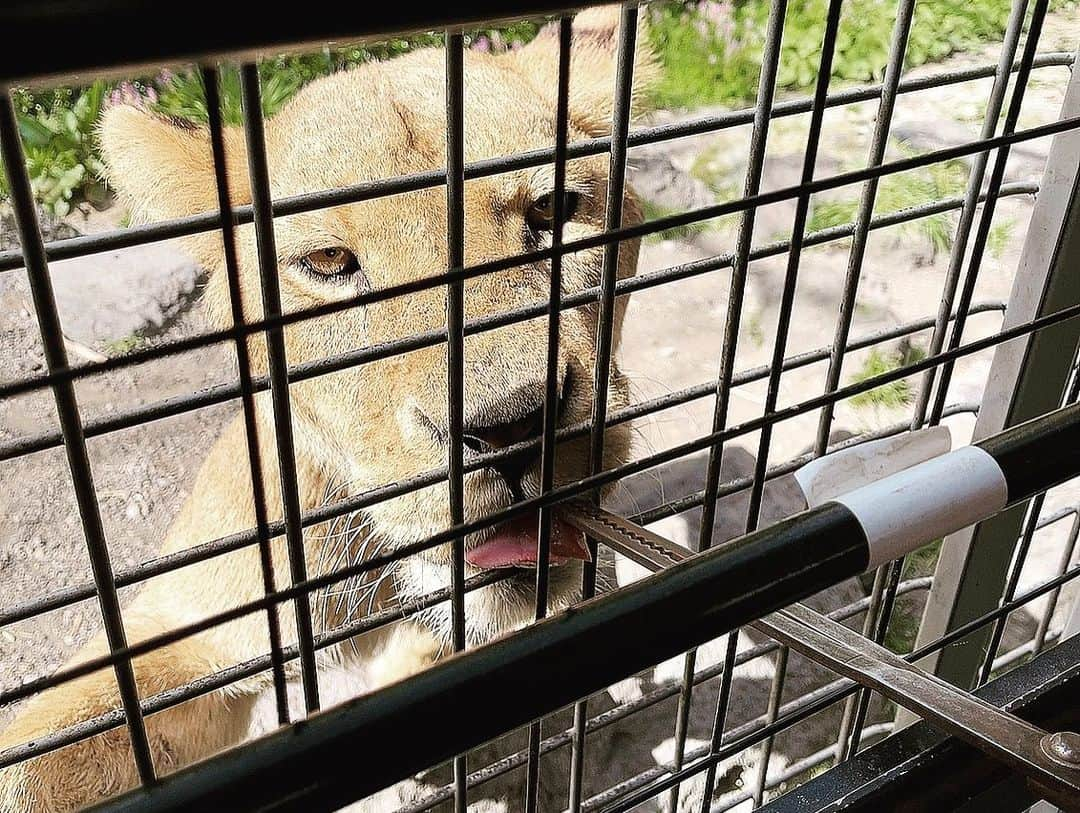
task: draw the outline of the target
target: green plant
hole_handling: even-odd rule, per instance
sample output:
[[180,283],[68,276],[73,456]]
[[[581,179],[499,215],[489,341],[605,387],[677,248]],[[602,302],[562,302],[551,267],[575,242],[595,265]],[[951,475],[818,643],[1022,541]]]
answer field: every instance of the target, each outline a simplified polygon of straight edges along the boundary
[[[99,179],[102,167],[95,143],[94,130],[106,97],[106,83],[99,81],[80,91],[64,90],[37,96],[24,91],[13,93],[18,125],[34,195],[48,213],[60,217],[68,213],[73,202],[86,198],[103,198],[104,192]],[[7,194],[3,179],[0,175],[0,193]]]
[[[876,348],[872,349],[861,369],[852,376],[851,383],[859,383],[914,363],[925,357],[925,351],[915,345],[905,344],[896,353],[885,353]],[[849,401],[856,409],[871,406],[889,408],[898,408],[909,404],[912,399],[911,385],[903,378],[852,396]]]
[[[660,242],[666,240],[675,240],[691,238],[704,232],[713,227],[713,221],[697,221],[692,223],[671,228],[663,231],[650,233],[643,238],[648,242]],[[641,203],[645,221],[647,222],[680,213],[680,210],[671,208],[644,199]]]
[[[919,170],[884,176],[879,182],[873,211],[878,216],[893,213],[946,198],[961,195],[965,189],[968,177],[968,169],[962,161],[954,160],[931,165]],[[920,236],[929,242],[932,254],[950,251],[953,238],[953,216],[947,213],[937,213],[906,222],[896,227],[904,236]],[[821,200],[815,202],[806,227],[812,232],[853,223],[857,214],[859,202],[855,196],[838,200]],[[913,156],[914,152],[900,144],[899,151],[903,157]]]
[[143,343],[144,339],[135,333],[128,336],[108,342],[105,346],[106,354],[110,357],[121,356],[131,352],[137,348]]
[[[686,108],[709,104],[751,104],[756,95],[762,49],[771,3],[766,0],[698,0],[689,3],[672,0],[650,5],[650,40],[664,67],[663,76],[654,93],[654,102],[662,107]],[[1001,37],[1011,9],[1008,0],[924,0],[916,5],[905,56],[905,67],[912,68]],[[847,0],[844,5],[833,63],[832,78],[855,82],[880,80],[887,62],[897,6],[895,0]],[[777,82],[780,89],[808,89],[816,82],[828,0],[805,0],[787,5]],[[1051,9],[1075,7],[1075,0],[1052,0]]]

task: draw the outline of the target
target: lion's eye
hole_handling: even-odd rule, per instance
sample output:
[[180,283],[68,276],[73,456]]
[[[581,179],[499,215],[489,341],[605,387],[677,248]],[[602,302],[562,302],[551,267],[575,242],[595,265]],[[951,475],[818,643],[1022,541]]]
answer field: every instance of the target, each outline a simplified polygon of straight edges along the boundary
[[[530,227],[535,231],[550,231],[553,227],[555,212],[555,197],[553,193],[548,193],[536,199],[530,206],[526,214],[526,219]],[[578,206],[579,198],[578,193],[566,191],[563,198],[563,215],[564,221],[572,220]]]
[[354,274],[360,270],[359,262],[354,254],[346,248],[340,247],[329,247],[311,252],[304,256],[300,261],[301,267],[308,272],[329,278],[340,279]]

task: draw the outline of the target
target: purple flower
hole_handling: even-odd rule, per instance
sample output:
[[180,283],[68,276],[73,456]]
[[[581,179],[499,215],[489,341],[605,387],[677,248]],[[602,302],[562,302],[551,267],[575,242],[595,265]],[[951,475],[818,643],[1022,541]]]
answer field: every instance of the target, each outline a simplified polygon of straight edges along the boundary
[[490,39],[485,35],[481,35],[471,44],[471,49],[478,52],[487,53],[492,50],[492,44]]

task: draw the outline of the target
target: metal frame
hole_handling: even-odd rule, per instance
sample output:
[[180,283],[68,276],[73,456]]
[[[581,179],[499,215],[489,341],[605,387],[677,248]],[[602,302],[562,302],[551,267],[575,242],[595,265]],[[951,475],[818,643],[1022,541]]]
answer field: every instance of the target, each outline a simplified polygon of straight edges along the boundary
[[[1080,575],[1070,564],[1080,520],[1076,509],[1040,517],[1042,494],[1057,481],[1076,474],[1076,408],[1066,408],[1019,433],[999,430],[1061,406],[1080,328],[1080,297],[1065,270],[1080,244],[1076,167],[1080,130],[1080,82],[1074,73],[1062,118],[1050,124],[1017,130],[1024,89],[1033,69],[1075,64],[1071,54],[1039,54],[1038,39],[1048,0],[1035,0],[1021,57],[1016,60],[1029,0],[1015,0],[998,64],[907,79],[901,70],[915,2],[901,0],[883,83],[829,94],[829,72],[843,0],[830,0],[818,81],[812,98],[774,101],[785,1],[773,3],[756,107],[643,128],[630,127],[637,6],[623,6],[611,136],[567,144],[571,18],[560,17],[556,139],[551,148],[468,163],[464,159],[462,24],[567,9],[559,4],[473,4],[468,10],[365,9],[305,17],[287,33],[258,13],[235,25],[205,26],[206,15],[193,12],[167,31],[100,48],[134,12],[130,0],[111,0],[83,8],[42,9],[20,2],[0,8],[0,25],[17,45],[0,55],[0,83],[177,57],[240,54],[252,205],[229,206],[216,68],[203,66],[218,189],[217,210],[117,232],[42,243],[9,97],[0,100],[0,140],[23,250],[0,252],[0,273],[26,265],[49,364],[46,374],[0,385],[0,399],[51,387],[61,428],[0,444],[0,461],[65,446],[95,579],[0,611],[0,627],[97,596],[105,622],[110,654],[0,693],[6,704],[104,667],[114,669],[123,708],[0,754],[0,768],[116,727],[127,726],[143,786],[107,809],[180,809],[195,802],[237,809],[312,809],[342,803],[444,759],[454,762],[454,782],[411,808],[420,811],[450,799],[463,812],[471,788],[524,764],[524,810],[537,810],[541,755],[569,744],[571,748],[570,810],[626,810],[663,792],[674,801],[685,778],[704,772],[706,812],[720,761],[760,743],[765,755],[748,797],[759,807],[776,781],[767,775],[773,735],[844,699],[847,706],[836,747],[797,764],[832,759],[858,765],[870,688],[891,690],[864,670],[790,703],[782,703],[788,645],[825,658],[830,644],[772,617],[774,642],[737,655],[734,630],[863,568],[867,542],[856,519],[835,506],[758,530],[763,487],[810,456],[768,466],[772,427],[799,414],[821,413],[812,457],[826,454],[835,403],[921,372],[923,384],[912,420],[878,435],[935,424],[951,414],[978,411],[977,439],[1000,461],[1012,497],[1036,498],[1022,534],[1017,507],[978,526],[993,539],[957,569],[952,542],[933,580],[901,581],[898,561],[879,571],[871,597],[833,614],[845,618],[864,612],[864,641],[850,639],[824,618],[815,623],[882,662],[881,647],[896,596],[929,588],[931,597],[918,645],[903,663],[935,654],[946,678],[968,673],[972,665],[945,667],[970,639],[996,642],[1007,614],[1042,594],[1052,603],[1030,646],[999,657],[991,645],[979,670],[1021,659],[1062,634],[1048,626],[1061,587]],[[446,26],[447,167],[439,170],[273,200],[270,195],[254,53],[319,40]],[[497,572],[464,579],[464,536],[536,508],[539,516],[535,627],[442,663],[426,673],[164,780],[156,779],[143,717],[269,669],[273,673],[279,723],[290,722],[284,668],[298,659],[307,713],[319,710],[317,651],[445,601],[451,605],[454,650],[465,650],[465,593],[505,578]],[[84,441],[114,431],[235,399],[242,401],[256,508],[256,527],[118,572],[111,566]],[[291,435],[289,383],[443,343],[448,347],[448,464],[304,513],[299,507]],[[47,268],[50,261],[220,228],[224,240],[234,325],[74,369],[66,358]],[[273,233],[274,217],[443,185],[447,188],[447,272],[294,313],[281,313]],[[595,568],[586,568],[581,592],[588,601],[569,615],[546,619],[551,512],[555,505],[594,504],[600,486],[705,449],[710,455],[703,491],[649,508],[632,519],[644,523],[700,506],[705,514],[696,556],[645,582],[595,599]],[[724,269],[732,273],[718,379],[609,413],[607,398],[616,299],[633,292]],[[559,193],[551,246],[524,255],[467,265],[464,252],[465,180],[554,163],[556,192],[563,187],[567,159],[605,153],[611,157],[604,234],[564,242]],[[539,316],[548,318],[547,377],[542,437],[464,460],[462,437],[464,337]],[[850,333],[869,231],[952,210],[961,213],[940,308],[936,315],[853,340]],[[622,208],[627,160],[631,148],[753,123],[743,197],[633,226],[623,225]],[[251,544],[259,547],[265,596],[202,621],[129,646],[116,590]],[[409,546],[314,578],[304,571],[303,529],[444,480],[449,484],[451,529]],[[445,328],[303,365],[288,365],[281,336],[290,323],[443,286],[448,292]],[[74,384],[89,376],[223,341],[235,345],[238,381],[83,423]],[[315,634],[308,605],[313,591],[447,542],[454,548],[452,585],[401,607],[377,612],[342,629]],[[130,663],[134,656],[251,612],[267,614],[270,652],[173,690],[140,699]],[[904,93],[986,77],[995,78],[980,139],[909,158],[884,162],[894,103]],[[675,761],[588,798],[584,792],[588,734],[663,699],[677,696]],[[965,343],[964,325],[973,314],[1001,312],[1004,304],[972,302],[996,201],[1005,196],[1038,194],[1031,235],[1055,234],[1053,253],[1030,236],[1002,330]],[[832,346],[788,356],[786,339],[803,247],[852,239],[841,307]],[[615,270],[621,241],[735,213],[742,217],[734,252],[619,281]],[[358,776],[328,749],[382,734],[392,743],[403,718],[447,693],[506,692],[507,680],[520,680],[527,701],[511,711],[464,719],[469,703],[438,703],[439,734],[409,753],[388,747]],[[603,465],[604,435],[608,427],[711,395],[712,431],[671,449],[606,470]],[[555,367],[562,310],[598,307],[593,416],[578,426],[557,426]],[[788,260],[771,365],[737,372],[735,353],[749,263],[786,253]],[[464,522],[463,476],[535,447],[540,447],[542,492],[483,519]],[[877,99],[878,117],[865,168],[819,179],[814,174],[822,116],[831,107]],[[548,300],[482,319],[465,320],[464,282],[528,262],[549,262],[553,279]],[[874,216],[879,179],[962,156],[974,159],[965,196]],[[762,193],[760,187],[771,120],[810,112],[811,132],[799,184]],[[642,699],[589,718],[587,695],[638,668],[686,650],[683,677]],[[932,328],[928,357],[853,385],[840,386],[843,361],[850,351]],[[760,720],[729,730],[726,715],[735,665],[775,653],[778,661],[767,711]],[[1070,517],[1073,525],[1057,578],[1016,597],[1017,576],[1036,529]],[[285,511],[282,520],[268,520],[254,417],[254,395],[270,392]],[[948,405],[948,382],[956,360],[996,347],[994,379],[1001,386],[985,405]],[[242,223],[255,224],[265,317],[247,320],[240,304],[234,233]],[[815,233],[805,232],[811,194],[861,183],[856,222]],[[1013,144],[1055,136],[1043,183],[1004,183],[1004,163]],[[709,747],[686,751],[687,723],[694,687],[717,678],[721,685]],[[598,286],[564,298],[559,287],[563,255],[604,246],[603,274]],[[530,724],[527,749],[470,774],[465,749],[525,722]],[[712,548],[712,514],[717,498],[748,490],[747,537]],[[792,239],[755,247],[751,239],[757,207],[791,199],[797,205]],[[780,410],[777,396],[784,371],[827,361],[824,393]],[[719,466],[725,442],[755,432],[761,433],[753,476],[722,484]],[[557,441],[589,435],[589,475],[574,484],[553,482]],[[768,389],[762,416],[729,426],[727,408],[732,388],[764,379]],[[729,632],[725,662],[699,670],[692,647]],[[539,716],[576,700],[573,728],[545,737]],[[252,375],[246,338],[266,335],[270,365],[267,376]],[[268,540],[285,536],[291,583],[277,585]],[[278,608],[288,602],[296,608],[297,644],[282,646]],[[38,26],[47,25],[59,48],[21,52]],[[990,576],[1003,590],[970,589],[949,582]],[[814,553],[793,569],[785,552],[811,542]],[[626,548],[596,527],[589,543]],[[577,655],[572,675],[557,654],[572,648]],[[718,599],[716,586],[730,581],[743,587]],[[1001,134],[995,127],[1015,75]],[[962,274],[966,249],[978,216],[967,272]]]
[[[1080,133],[1070,133],[1054,139],[1015,280],[1004,324],[1014,324],[1080,301],[1080,280],[1075,273],[1080,251]],[[994,606],[1008,590],[1012,562],[1020,534],[1027,506],[1020,506],[945,540],[918,640],[928,642]],[[1077,398],[1065,392],[1080,336],[1080,323],[1070,322],[1039,335],[1004,344],[996,349],[974,434],[977,440]],[[986,630],[939,654],[933,666],[936,673],[958,685],[969,687],[986,680],[998,636]],[[967,279],[973,280],[990,225],[989,212],[983,212]],[[1067,116],[1080,111],[1080,75],[1074,69],[1061,114]],[[998,154],[990,184],[1000,183],[1008,153],[1005,147]],[[1005,121],[1006,132],[1015,127],[1020,105],[1013,104]],[[962,323],[956,321],[950,346],[958,342]],[[1030,515],[1037,521],[1042,500],[1031,505]],[[942,388],[947,386],[948,368],[943,368]],[[969,302],[973,281],[964,288]],[[1017,557],[1017,569],[1024,557]]]

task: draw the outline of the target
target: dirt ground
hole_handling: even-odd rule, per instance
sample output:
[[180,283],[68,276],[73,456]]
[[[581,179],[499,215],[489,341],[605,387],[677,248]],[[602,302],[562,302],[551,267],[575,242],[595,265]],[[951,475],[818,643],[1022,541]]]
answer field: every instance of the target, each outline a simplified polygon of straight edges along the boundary
[[[227,403],[88,440],[97,494],[115,569],[128,568],[152,556],[191,486],[196,470],[223,425],[238,408]],[[89,567],[63,450],[55,447],[0,463],[0,612],[89,579]],[[630,299],[621,359],[642,399],[715,379],[728,297],[729,272],[724,270],[640,292]],[[948,257],[912,231],[886,230],[872,234],[860,285],[853,337],[935,313]],[[742,185],[749,127],[631,151],[631,181],[651,202],[675,210],[735,196]],[[231,350],[226,346],[201,349],[80,381],[76,390],[84,421],[91,423],[121,410],[189,393],[235,378]],[[0,628],[0,691],[47,674],[59,666],[101,623],[93,600]],[[901,96],[895,118],[890,159],[902,149],[927,150],[976,137],[988,81]],[[591,752],[589,791],[596,793],[668,757],[675,701],[667,701],[632,724],[613,726]],[[805,251],[788,354],[830,345],[847,258],[846,242]],[[168,290],[175,301],[165,302],[157,292],[145,297],[158,307],[135,336],[86,333],[76,337],[75,359],[174,339],[204,330],[197,302],[197,278],[183,270]],[[23,271],[0,273],[0,383],[42,373],[44,362]],[[741,371],[769,363],[785,257],[752,263],[735,366]],[[975,300],[1004,302],[1008,296],[1033,203],[1027,196],[1003,200],[994,223],[1009,223],[1001,250],[986,259]],[[818,174],[842,171],[865,155],[875,107],[868,103],[829,111]],[[711,425],[712,399],[706,397],[641,421],[636,455],[657,451],[701,435]],[[734,249],[734,224],[724,223],[690,236],[644,243],[639,271],[647,272]],[[57,430],[55,410],[47,390],[0,400],[0,449]],[[798,180],[807,116],[778,120],[772,128],[763,188],[786,186]],[[699,488],[705,460],[700,456],[630,484],[620,495],[625,510]],[[1039,70],[1030,85],[1021,127],[1056,120],[1069,70],[1063,67]],[[830,711],[779,740],[774,770],[832,742],[839,714]],[[732,711],[735,725],[763,713],[773,672],[772,661],[760,661],[741,671]],[[838,408],[835,429],[858,434],[908,419],[911,406],[872,402]],[[786,460],[806,450],[815,434],[816,412],[779,425],[770,450],[769,462]],[[1057,565],[1066,530],[1060,523],[1037,535],[1024,584],[1044,580]],[[991,353],[972,356],[958,365],[949,403],[979,402]],[[817,363],[783,375],[780,406],[820,394],[826,367]],[[616,686],[601,703],[636,697],[681,674],[681,658]],[[1013,151],[1007,180],[1039,180],[1049,143],[1036,140]],[[789,234],[793,207],[781,203],[759,212],[755,241],[762,244]],[[730,425],[762,414],[764,381],[737,387],[731,400]],[[691,743],[707,742],[716,689],[715,680],[694,695]],[[758,437],[750,433],[731,444],[724,479],[752,473]],[[1048,22],[1044,50],[1075,50],[1078,20],[1058,15]],[[793,655],[785,700],[830,679],[804,660]],[[765,517],[775,520],[799,509],[789,480],[768,488]],[[545,800],[561,805],[566,748],[545,766]],[[739,534],[745,510],[738,496],[726,503],[716,523],[718,539]],[[865,583],[854,580],[821,597],[817,605],[830,609],[865,595]],[[92,302],[79,299],[77,284],[61,315],[75,333]],[[913,72],[927,73],[996,61],[990,49]],[[972,317],[967,339],[997,331],[1000,313]],[[1052,492],[1045,512],[1077,503],[1080,491],[1075,484]],[[693,537],[698,519],[692,515],[665,522],[664,533]],[[841,380],[845,383],[867,364],[868,351],[850,354]],[[970,437],[972,415],[949,419],[958,446]],[[716,645],[704,649],[698,668],[719,661]],[[916,619],[920,602],[904,600],[899,611]],[[96,216],[75,228],[103,228],[111,219]],[[1031,617],[1018,621],[1011,640],[1031,629]],[[925,346],[930,334],[921,332],[910,343]],[[0,708],[0,725],[12,710]],[[494,789],[478,798],[500,798]],[[106,274],[109,259],[97,259]]]

